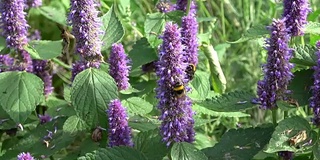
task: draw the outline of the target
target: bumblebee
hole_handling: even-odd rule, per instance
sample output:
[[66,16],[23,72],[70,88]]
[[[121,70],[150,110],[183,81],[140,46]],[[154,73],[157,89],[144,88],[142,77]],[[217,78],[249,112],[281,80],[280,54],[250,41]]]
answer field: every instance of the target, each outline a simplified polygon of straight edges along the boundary
[[176,96],[179,97],[183,96],[185,93],[185,89],[183,83],[179,82],[177,82],[173,87],[173,91]]
[[194,77],[195,72],[196,70],[196,66],[193,64],[189,64],[186,68],[185,72],[188,80],[191,81]]

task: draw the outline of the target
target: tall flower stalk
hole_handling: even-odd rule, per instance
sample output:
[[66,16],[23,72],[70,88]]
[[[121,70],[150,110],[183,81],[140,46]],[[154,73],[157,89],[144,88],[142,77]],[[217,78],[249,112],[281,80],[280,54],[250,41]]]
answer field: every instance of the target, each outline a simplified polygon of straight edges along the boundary
[[129,62],[129,60],[124,50],[123,45],[119,43],[120,44],[113,44],[112,46],[110,55],[109,60],[110,67],[109,70],[110,75],[112,76],[117,84],[119,90],[125,90],[129,88],[129,77],[128,79],[130,69]]
[[76,54],[80,55],[80,60],[73,64],[72,79],[80,72],[85,69],[90,67],[99,68],[101,60],[102,60],[101,49],[102,42],[99,37],[103,32],[101,29],[102,22],[98,18],[98,12],[96,8],[98,4],[95,0],[71,0],[71,6],[69,15],[68,20],[73,27],[72,29],[72,33],[76,39],[76,51],[75,49]]
[[124,146],[133,146],[133,143],[131,137],[131,129],[128,125],[128,119],[127,114],[124,107],[122,105],[120,101],[121,100],[116,99],[112,101],[111,101],[109,105],[109,108],[107,112],[108,113],[109,127],[109,145],[110,147],[123,145]]
[[311,9],[308,0],[284,0],[283,3],[284,10],[283,14],[283,18],[284,16],[286,20],[285,19],[286,26],[289,30],[288,32],[293,36],[300,36],[304,35],[304,27],[307,23],[307,16],[310,11],[311,13]]
[[191,109],[192,103],[190,98],[183,93],[176,93],[174,90],[177,84],[178,84],[188,89],[186,85],[187,80],[185,73],[186,65],[184,61],[183,51],[181,41],[181,32],[177,25],[170,22],[166,24],[164,33],[162,37],[163,41],[160,51],[159,56],[159,60],[157,63],[157,69],[156,73],[159,78],[157,82],[158,86],[156,90],[157,94],[157,98],[159,99],[158,108],[161,112],[160,120],[162,121],[160,129],[163,140],[169,146],[173,142],[193,142],[195,133],[193,128],[194,122],[192,117],[194,113]]
[[[25,17],[26,13],[24,11],[25,5],[25,0],[2,0],[0,4],[1,19],[0,26],[2,29],[2,36],[6,37],[6,42],[7,46],[15,51],[17,58],[15,62],[6,70],[18,70],[20,71],[25,70],[29,72],[33,71],[32,61],[30,55],[24,48],[25,45],[27,45],[27,30],[28,26]],[[7,54],[3,59],[11,61]],[[3,64],[10,64],[10,62],[6,62]]]
[[314,114],[314,116],[312,119],[313,124],[319,127],[320,125],[320,41],[318,41],[316,45],[318,50],[317,50],[316,54],[318,59],[317,61],[317,65],[313,67],[314,71],[314,81],[312,89],[312,96],[310,99],[310,106],[313,110]]
[[268,52],[267,64],[263,66],[264,75],[264,79],[258,82],[257,94],[261,103],[260,108],[265,109],[272,109],[276,107],[276,100],[284,100],[286,97],[287,92],[288,94],[287,86],[293,75],[291,72],[293,65],[289,61],[292,56],[292,49],[288,48],[288,44],[290,37],[288,31],[285,24],[285,19],[276,19],[272,21],[272,25],[268,27],[271,33],[270,38],[266,40],[266,49]]

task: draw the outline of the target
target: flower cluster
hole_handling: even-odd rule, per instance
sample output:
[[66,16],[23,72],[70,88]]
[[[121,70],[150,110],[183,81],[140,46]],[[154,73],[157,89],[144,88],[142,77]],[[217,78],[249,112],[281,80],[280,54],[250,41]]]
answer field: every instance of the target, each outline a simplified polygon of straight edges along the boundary
[[98,68],[100,67],[100,63],[102,59],[101,51],[102,41],[100,40],[100,36],[103,32],[101,29],[102,24],[98,17],[98,12],[95,7],[99,4],[94,0],[71,0],[71,4],[70,13],[68,19],[69,23],[73,25],[72,33],[76,39],[76,53],[80,55],[80,61],[76,62],[73,66],[72,75],[73,79],[78,73],[87,68],[91,67]]
[[17,156],[17,160],[34,160],[34,156],[33,158],[29,152],[26,152],[28,153],[23,152],[21,153]]
[[318,41],[316,45],[318,49],[317,53],[316,51],[317,58],[318,56],[317,65],[313,67],[314,71],[314,83],[312,89],[312,96],[310,99],[310,107],[313,108],[314,116],[312,119],[313,124],[319,126],[320,126],[320,90],[320,41]]
[[[177,0],[176,5],[176,10],[187,11],[188,4],[188,0]],[[191,1],[189,14],[195,15],[197,11],[197,8],[195,2],[192,0]]]
[[193,126],[194,122],[192,117],[194,113],[193,113],[191,109],[192,103],[190,98],[183,93],[178,93],[183,95],[178,95],[174,90],[177,84],[182,86],[183,88],[187,88],[186,83],[185,74],[186,64],[182,62],[184,61],[183,52],[181,41],[181,34],[180,30],[176,24],[170,22],[166,24],[164,33],[162,37],[163,41],[160,51],[159,56],[159,60],[157,63],[157,69],[156,73],[159,78],[157,82],[158,86],[156,90],[157,94],[157,98],[159,99],[158,108],[161,112],[160,120],[162,121],[161,126],[161,134],[168,147],[172,142],[194,142],[194,133]]
[[170,1],[168,1],[162,0],[158,2],[156,6],[156,8],[160,11],[158,12],[165,13],[170,12],[174,10],[174,8],[173,3],[172,5]]
[[274,19],[272,25],[268,27],[271,33],[270,38],[266,40],[266,44],[267,44],[266,48],[268,52],[267,64],[263,66],[264,74],[264,79],[258,82],[257,94],[258,94],[261,104],[260,108],[267,109],[271,109],[276,107],[276,100],[281,99],[285,99],[285,94],[288,93],[287,86],[293,75],[292,76],[291,70],[294,65],[288,62],[292,56],[292,49],[288,48],[288,44],[290,37],[288,34],[288,31],[285,25],[285,19],[276,20]]
[[128,89],[129,85],[129,81],[128,76],[129,76],[130,66],[128,66],[129,62],[130,62],[125,52],[122,44],[113,44],[112,46],[110,55],[109,60],[110,67],[109,69],[109,73],[114,79],[117,84],[119,90],[124,90]]
[[28,27],[27,22],[25,18],[26,13],[24,11],[25,5],[25,1],[23,0],[3,0],[0,4],[1,19],[0,26],[2,29],[2,35],[6,38],[6,42],[8,47],[14,49],[20,59],[15,63],[17,64],[13,64],[6,70],[18,70],[20,71],[25,70],[31,73],[33,69],[32,62],[30,55],[25,49],[24,51],[24,47],[27,43],[27,29]]
[[128,118],[125,109],[122,105],[120,101],[121,100],[116,99],[110,102],[108,111],[107,111],[109,123],[109,145],[110,147],[123,145],[126,146],[133,146],[133,143],[131,137],[131,129],[128,125]]
[[310,11],[311,13],[311,9],[309,5],[308,0],[284,0],[283,3],[284,10],[283,15],[285,18],[286,27],[289,29],[289,33],[293,36],[302,36],[304,33],[303,29],[305,25],[306,23],[307,25],[307,16]]

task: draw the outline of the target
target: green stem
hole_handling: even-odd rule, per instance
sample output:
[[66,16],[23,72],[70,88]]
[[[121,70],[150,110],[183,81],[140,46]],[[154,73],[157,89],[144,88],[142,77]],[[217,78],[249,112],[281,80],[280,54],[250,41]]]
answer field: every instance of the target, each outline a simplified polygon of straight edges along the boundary
[[277,109],[272,109],[272,120],[274,125],[276,126],[277,124]]
[[70,66],[66,64],[62,61],[56,58],[53,58],[52,61],[61,66],[65,68],[66,69],[70,70],[73,68],[71,67]]
[[191,0],[188,0],[186,11],[187,16],[188,15],[190,11],[191,4]]

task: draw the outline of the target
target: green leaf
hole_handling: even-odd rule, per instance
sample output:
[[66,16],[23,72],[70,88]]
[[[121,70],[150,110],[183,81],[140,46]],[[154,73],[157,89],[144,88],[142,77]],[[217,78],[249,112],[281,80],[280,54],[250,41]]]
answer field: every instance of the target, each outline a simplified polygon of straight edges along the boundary
[[152,104],[151,104],[143,99],[139,97],[132,97],[122,101],[120,102],[127,108],[129,115],[146,115],[146,114],[151,112],[153,108]]
[[102,39],[103,43],[102,48],[102,50],[105,50],[109,48],[114,43],[120,42],[125,33],[124,28],[121,23],[115,11],[113,5],[106,14],[102,16],[103,28],[103,29],[105,33]]
[[176,11],[169,12],[165,14],[165,17],[166,21],[172,21],[180,25],[181,25],[181,20],[184,15],[185,12],[178,10],[174,10]]
[[205,72],[200,71],[196,71],[195,74],[194,78],[191,82],[192,90],[191,89],[191,94],[189,94],[190,98],[200,100],[204,100],[207,96],[210,90],[209,74]]
[[169,150],[163,142],[161,137],[159,134],[159,130],[157,129],[155,130],[153,130],[145,132],[140,132],[134,139],[135,148],[144,154],[145,156],[146,157],[151,160],[161,160],[167,155]]
[[193,110],[196,111],[197,114],[201,114],[214,116],[218,117],[222,116],[220,117],[250,117],[250,115],[242,112],[228,112],[228,111],[226,112],[214,111],[206,107],[196,104],[193,105]]
[[206,134],[198,132],[197,132],[195,136],[196,141],[195,142],[194,146],[198,149],[202,149],[210,147],[217,143],[217,140],[213,139],[215,138],[212,138]]
[[305,27],[305,33],[308,34],[308,33],[311,34],[318,34],[319,36],[320,32],[320,23],[316,22],[313,22],[309,21],[307,25]]
[[[294,117],[287,118],[279,122],[278,126],[276,127],[268,146],[267,150],[264,152],[270,153],[274,153],[280,151],[289,151],[296,152],[300,150],[301,151],[307,147],[307,146],[311,147],[309,146],[311,145],[306,145],[311,138],[313,143],[317,140],[312,138],[316,138],[316,133],[312,133],[312,131],[308,121],[301,117],[297,116],[296,116]],[[296,142],[291,142],[292,140]]]
[[156,53],[155,49],[152,48],[146,38],[142,38],[136,42],[133,46],[132,50],[129,52],[129,56],[132,61],[132,70],[133,70],[143,65],[144,64],[151,62],[158,59],[157,53]]
[[69,85],[65,84],[62,86],[64,86],[63,91],[64,91],[63,94],[64,98],[67,102],[71,102],[71,87]]
[[98,125],[102,126],[106,125],[106,115],[105,111],[107,110],[109,102],[114,99],[118,99],[118,89],[114,80],[110,75],[103,71],[96,69],[90,68],[83,71],[76,76],[73,83],[71,90],[71,100],[77,114],[81,119],[86,121],[89,126],[94,127]]
[[243,111],[255,107],[255,104],[252,104],[251,101],[255,96],[251,92],[243,91],[234,91],[236,92],[232,92],[225,94],[224,94],[219,97],[213,98],[208,100],[208,99],[199,103],[198,104],[207,108],[208,109],[218,112],[234,112]]
[[268,142],[274,129],[271,125],[270,127],[261,127],[241,129],[232,129],[225,133],[222,137],[219,143],[217,143],[214,147],[206,148],[202,150],[210,160],[227,160],[231,159],[242,160],[248,160],[253,158],[259,151],[263,150],[264,147]]
[[6,39],[4,37],[0,36],[0,51],[4,49],[5,47],[6,49]]
[[316,50],[317,49],[313,46],[306,44],[308,45],[300,45],[296,46],[296,45],[293,46],[294,52],[294,57],[289,61],[291,62],[299,65],[311,67],[315,65],[316,65],[317,58],[315,54]]
[[71,135],[73,135],[79,132],[84,131],[89,127],[87,126],[85,121],[75,115],[70,117],[65,121],[65,122],[63,126],[63,131]]
[[[29,46],[25,46],[27,47],[27,51],[30,51],[29,53],[30,53],[33,59],[39,59],[46,60],[58,57],[60,54],[61,56],[62,46],[62,42],[61,40],[57,41],[39,40],[34,40],[36,41],[31,41],[29,42]],[[31,48],[31,51],[30,50]],[[33,51],[34,50],[36,51]]]
[[266,28],[264,25],[256,25],[258,26],[254,26],[246,31],[246,32],[241,38],[236,41],[232,42],[228,42],[231,43],[240,43],[250,40],[259,38],[264,37],[270,33]]
[[313,70],[309,69],[307,70],[303,70],[295,72],[293,78],[290,83],[288,87],[289,90],[291,90],[292,94],[290,94],[291,98],[292,98],[298,102],[299,106],[301,106],[308,105],[309,103],[308,99],[312,96],[311,95],[310,89],[313,84],[313,81],[311,77],[313,76]]
[[165,24],[165,14],[164,14],[157,12],[158,13],[147,14],[147,17],[144,24],[145,33],[145,37],[147,38],[149,43],[155,48],[156,47],[161,43],[161,39],[160,39],[157,37],[161,34]]
[[129,122],[129,126],[134,129],[144,132],[145,131],[153,130],[157,128],[158,128],[160,122],[157,120],[149,119],[139,116],[133,116],[135,117],[130,117]]
[[88,153],[84,156],[78,158],[78,160],[130,160],[147,160],[143,155],[142,153],[133,148],[129,147],[122,146],[120,147],[116,147],[110,148],[104,149],[106,148],[101,148],[97,150],[92,153]]
[[170,155],[172,160],[206,160],[208,159],[204,153],[198,150],[191,144],[184,142],[180,142],[178,143],[174,143],[173,148],[172,146]]
[[0,74],[0,104],[2,107],[10,116],[16,123],[23,123],[36,107],[44,98],[43,93],[43,82],[40,78],[33,74],[25,72],[4,72]]
[[313,151],[314,159],[316,160],[320,159],[320,143],[318,140],[317,142],[313,147]]
[[42,6],[44,7],[40,7],[39,10],[41,14],[50,20],[52,20],[52,21],[60,24],[66,26],[66,23],[67,19],[65,13],[60,10],[58,10],[55,8],[47,6]]

